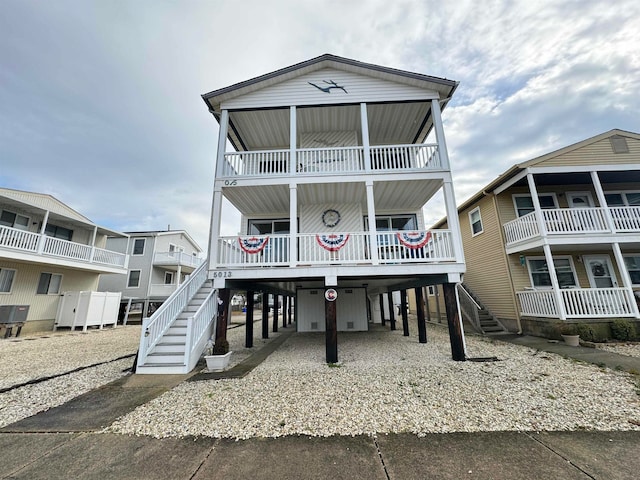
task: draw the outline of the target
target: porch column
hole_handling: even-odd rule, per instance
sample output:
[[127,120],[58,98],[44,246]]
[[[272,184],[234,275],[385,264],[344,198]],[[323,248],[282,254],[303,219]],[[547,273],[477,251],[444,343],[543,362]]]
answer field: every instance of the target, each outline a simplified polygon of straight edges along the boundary
[[289,170],[291,175],[295,174],[297,170],[297,113],[296,106],[290,106],[290,165]]
[[618,269],[622,278],[624,287],[627,291],[628,300],[633,314],[634,314],[635,318],[640,318],[640,314],[633,290],[633,285],[618,242],[614,242],[612,246]]
[[369,246],[371,263],[378,266],[379,262],[377,243],[377,233],[375,217],[375,206],[373,186],[373,180],[367,180],[366,183],[367,207],[369,234]]
[[282,300],[282,307],[283,305],[282,314],[282,327],[285,328],[287,327],[287,313],[289,305],[289,297],[283,295]]
[[325,331],[326,353],[326,363],[338,363],[337,329],[337,320],[336,303],[335,299],[329,300],[325,298],[325,321],[326,327]]
[[290,193],[290,215],[289,213],[290,221],[289,258],[289,266],[294,268],[297,264],[297,236],[298,232],[297,217],[297,185],[293,183],[289,185]]
[[94,257],[95,253],[95,243],[97,235],[97,226],[94,226],[93,232],[92,233],[91,246],[90,257],[89,262],[93,262]]
[[451,231],[452,237],[452,246],[454,250],[454,255],[456,263],[464,263],[464,256],[459,218],[455,200],[453,185],[449,176],[449,179],[444,182],[443,189],[448,226]]
[[385,321],[384,302],[384,298],[382,294],[379,294],[380,316],[381,314],[381,325],[385,326]]
[[220,190],[217,186],[214,191],[212,208],[211,213],[211,223],[210,227],[208,256],[209,266],[209,270],[212,270],[216,268],[218,263],[218,244],[221,221],[222,197],[221,188]]
[[182,273],[182,266],[179,264],[177,268],[177,272],[176,273],[177,277],[176,281],[176,285],[180,285],[182,283],[181,279]]
[[364,168],[366,172],[370,172],[372,168],[371,163],[370,146],[369,137],[368,120],[367,109],[366,103],[361,103],[360,106],[361,119],[362,139],[364,155]]
[[546,238],[547,231],[545,222],[542,215],[542,211],[538,196],[538,194],[534,179],[533,174],[527,172],[527,180],[534,208],[535,215],[539,230],[540,234],[543,238]]
[[388,301],[389,303],[390,325],[390,330],[396,330],[396,325],[394,308],[393,299],[393,292],[389,291],[387,294]]
[[262,319],[262,339],[269,339],[268,332],[268,311],[269,313],[268,298],[269,294],[265,292],[262,292],[262,313],[261,311]]
[[455,361],[466,361],[464,339],[458,305],[455,283],[444,283],[443,288],[448,326],[452,353],[452,359]]
[[417,317],[418,331],[419,343],[427,343],[427,337],[425,317],[425,306],[422,288],[417,286],[414,290],[416,299]]
[[441,115],[440,102],[437,98],[431,101],[432,118],[436,137],[436,141],[438,145],[438,152],[442,168],[446,170],[450,170],[450,165],[442,121]]
[[545,243],[543,247],[545,257],[555,297],[559,316],[561,320],[566,320],[566,312],[564,304],[562,295],[560,291],[559,285],[550,246]]
[[250,290],[247,290],[247,301],[245,305],[246,306],[245,327],[245,348],[253,348],[253,334],[254,312],[254,291]]
[[48,223],[49,214],[49,210],[46,210],[45,213],[40,230],[40,236],[38,240],[38,244],[37,249],[38,254],[42,254],[44,250],[45,242],[45,235],[46,227]]
[[230,289],[226,288],[218,290],[218,312],[215,330],[215,345],[219,345],[220,340],[226,340],[228,319],[230,305]]
[[407,291],[403,289],[400,291],[401,303],[401,310],[403,329],[403,336],[409,336],[408,312],[407,309]]
[[614,221],[609,208],[607,204],[605,195],[600,182],[598,172],[596,171],[591,171],[590,173],[598,201],[599,206],[603,209],[605,218],[609,229],[612,233],[615,233],[616,229]]
[[226,150],[226,141],[228,132],[229,120],[229,113],[227,109],[223,109],[221,113],[219,124],[219,129],[217,150],[216,165],[216,178],[219,178],[223,176],[225,158],[224,158]]

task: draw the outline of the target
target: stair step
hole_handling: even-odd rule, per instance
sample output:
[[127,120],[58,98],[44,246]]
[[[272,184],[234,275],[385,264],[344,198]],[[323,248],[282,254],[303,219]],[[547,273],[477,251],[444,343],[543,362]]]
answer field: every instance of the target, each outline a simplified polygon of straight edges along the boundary
[[174,352],[155,352],[148,355],[148,363],[166,364],[169,363],[184,363],[184,353]]
[[164,342],[156,345],[154,348],[152,353],[163,353],[163,354],[167,353],[184,355],[185,350],[185,346],[184,342],[182,343],[177,343],[173,342],[169,343],[164,343]]

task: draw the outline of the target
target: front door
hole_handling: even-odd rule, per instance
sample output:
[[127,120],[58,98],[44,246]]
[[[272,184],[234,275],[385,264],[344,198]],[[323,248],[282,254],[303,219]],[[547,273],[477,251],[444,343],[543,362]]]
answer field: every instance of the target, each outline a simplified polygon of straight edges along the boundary
[[610,259],[608,255],[593,255],[589,256],[583,256],[583,260],[589,279],[591,288],[610,288],[618,286],[617,280]]
[[591,193],[587,192],[567,192],[567,198],[568,204],[570,208],[586,208],[593,207],[594,205]]

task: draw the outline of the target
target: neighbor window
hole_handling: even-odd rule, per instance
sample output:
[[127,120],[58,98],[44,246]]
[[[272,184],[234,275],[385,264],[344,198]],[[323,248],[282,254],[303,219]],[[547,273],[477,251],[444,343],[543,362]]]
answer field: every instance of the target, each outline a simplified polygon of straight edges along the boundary
[[15,276],[16,270],[10,269],[0,268],[0,293],[10,293],[12,288],[12,284]]
[[51,224],[47,224],[45,228],[45,235],[56,238],[68,241],[71,241],[73,233],[73,231],[69,229]]
[[0,225],[6,226],[23,230],[27,230],[29,225],[29,217],[24,216],[7,210],[3,210],[0,214]]
[[438,288],[434,285],[428,285],[427,288],[428,296],[435,296],[436,292],[436,288]]
[[172,272],[165,272],[164,280],[164,284],[166,285],[170,285],[174,283],[174,273]]
[[635,254],[633,255],[629,255],[624,257],[625,264],[631,279],[632,284],[636,285],[640,285],[640,254]]
[[61,286],[62,276],[61,274],[45,273],[41,273],[37,289],[37,294],[59,294]]
[[[550,275],[546,260],[542,257],[538,258],[527,258],[532,285],[535,287],[548,288],[552,286]],[[575,271],[570,257],[553,258],[556,274],[560,288],[569,288],[578,286]]]
[[469,213],[469,220],[471,228],[472,234],[474,236],[479,234],[483,232],[483,228],[482,221],[480,213],[480,209],[481,208],[477,207]]
[[142,255],[144,254],[145,244],[145,239],[143,238],[134,239],[133,251],[132,254],[135,255]]
[[127,287],[131,288],[135,288],[139,287],[141,271],[139,270],[130,270],[128,278]]
[[[520,217],[529,214],[535,210],[532,199],[532,196],[527,194],[513,194],[513,199],[517,216]],[[542,209],[548,209],[557,208],[557,204],[555,194],[539,194],[538,197],[539,202]]]
[[625,192],[605,192],[605,198],[608,206],[640,206],[640,192],[636,191],[629,191]]

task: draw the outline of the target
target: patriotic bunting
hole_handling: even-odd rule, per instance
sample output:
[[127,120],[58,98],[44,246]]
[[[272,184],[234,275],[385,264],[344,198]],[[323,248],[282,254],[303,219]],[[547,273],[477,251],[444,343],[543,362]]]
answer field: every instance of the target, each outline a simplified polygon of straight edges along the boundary
[[255,254],[261,252],[265,247],[269,240],[269,236],[263,238],[253,237],[238,237],[238,242],[240,246],[243,251],[249,254]]
[[396,232],[397,237],[401,244],[408,248],[413,249],[418,249],[424,247],[428,243],[431,238],[431,232],[407,231],[401,232]]
[[349,234],[317,234],[316,239],[319,245],[325,249],[332,252],[337,251],[344,247],[349,239]]

